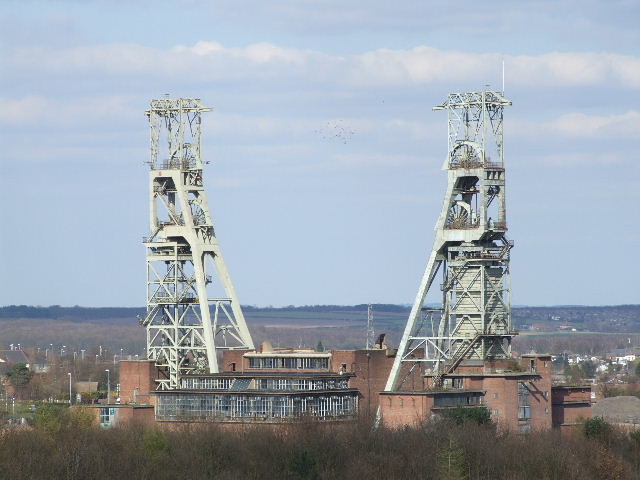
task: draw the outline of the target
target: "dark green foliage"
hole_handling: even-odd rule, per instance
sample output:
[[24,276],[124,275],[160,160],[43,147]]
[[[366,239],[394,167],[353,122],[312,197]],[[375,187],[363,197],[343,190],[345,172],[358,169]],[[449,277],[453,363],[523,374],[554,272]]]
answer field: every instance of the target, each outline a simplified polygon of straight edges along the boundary
[[293,479],[300,480],[315,480],[319,478],[317,463],[312,454],[306,450],[295,450],[288,463],[289,470]]
[[21,388],[26,387],[32,378],[33,374],[24,363],[17,363],[11,367],[6,374],[9,380],[13,386],[17,388]]
[[453,420],[457,425],[461,425],[467,422],[472,422],[481,425],[491,425],[491,414],[488,408],[483,406],[477,407],[457,407],[447,410],[443,413],[443,417]]
[[595,417],[590,419],[585,420],[582,426],[583,432],[585,436],[590,437],[605,437],[610,434],[612,430],[612,426],[601,417]]
[[438,471],[442,480],[465,480],[468,478],[466,472],[467,468],[465,462],[464,452],[453,439],[450,439],[438,453],[437,458],[437,463]]

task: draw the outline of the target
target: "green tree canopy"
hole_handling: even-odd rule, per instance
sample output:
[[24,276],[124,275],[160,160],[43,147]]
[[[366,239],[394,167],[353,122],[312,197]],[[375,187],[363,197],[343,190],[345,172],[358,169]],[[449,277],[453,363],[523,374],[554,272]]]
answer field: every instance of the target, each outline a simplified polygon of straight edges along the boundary
[[7,376],[10,382],[14,387],[19,388],[25,387],[30,381],[33,375],[33,374],[26,365],[25,363],[17,363],[7,372]]

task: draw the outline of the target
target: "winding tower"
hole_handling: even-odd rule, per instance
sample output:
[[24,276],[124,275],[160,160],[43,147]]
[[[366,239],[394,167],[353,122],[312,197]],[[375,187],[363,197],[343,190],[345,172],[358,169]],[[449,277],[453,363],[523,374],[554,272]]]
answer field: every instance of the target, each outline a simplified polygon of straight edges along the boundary
[[203,105],[199,99],[152,99],[147,115],[150,125],[150,235],[143,240],[146,247],[147,281],[147,314],[141,322],[147,329],[147,357],[155,361],[162,377],[159,381],[158,390],[167,390],[179,388],[181,376],[192,374],[219,373],[217,350],[235,348],[254,349],[253,343],[219,246],[207,200],[203,178],[203,161],[201,155],[201,114],[212,110]]
[[[511,317],[509,261],[513,243],[507,239],[503,129],[503,108],[512,104],[499,91],[451,93],[446,100],[433,110],[446,110],[448,114],[448,152],[443,167],[447,171],[448,183],[441,212],[436,224],[435,240],[384,391],[402,391],[405,380],[417,371],[426,376],[428,387],[437,389],[442,387],[444,378],[466,359],[483,360],[511,357],[511,340],[513,336]],[[440,308],[427,308],[424,301],[435,282],[439,271],[442,279],[440,285],[442,300]]]

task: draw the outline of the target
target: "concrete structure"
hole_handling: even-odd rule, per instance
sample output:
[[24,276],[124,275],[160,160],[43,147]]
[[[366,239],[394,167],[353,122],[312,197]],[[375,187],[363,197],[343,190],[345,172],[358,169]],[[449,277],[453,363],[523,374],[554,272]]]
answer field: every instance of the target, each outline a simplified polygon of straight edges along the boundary
[[[147,251],[147,315],[140,321],[147,328],[147,357],[155,361],[159,371],[158,386],[162,390],[179,388],[181,376],[218,372],[217,357],[218,350],[230,348],[253,348],[253,343],[247,327],[216,237],[204,187],[203,170],[204,163],[201,156],[201,113],[212,110],[203,106],[199,99],[166,99],[152,100],[148,112],[151,134],[150,183],[150,235],[144,239]],[[161,138],[167,141],[164,147],[160,142]]]

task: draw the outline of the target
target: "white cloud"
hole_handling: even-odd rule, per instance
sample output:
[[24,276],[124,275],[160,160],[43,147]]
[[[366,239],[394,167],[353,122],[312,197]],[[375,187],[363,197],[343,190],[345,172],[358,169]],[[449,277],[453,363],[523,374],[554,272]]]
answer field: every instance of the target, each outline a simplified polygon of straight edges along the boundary
[[551,128],[566,136],[578,138],[603,139],[640,139],[640,113],[636,111],[630,111],[623,114],[604,116],[592,116],[581,113],[573,113],[561,116],[550,124]]
[[535,163],[542,163],[550,166],[561,167],[574,167],[598,165],[612,165],[625,163],[626,157],[618,154],[605,152],[601,153],[589,153],[577,152],[575,153],[555,153],[531,157],[531,161]]
[[129,98],[122,96],[80,98],[73,101],[62,101],[36,95],[31,95],[15,99],[0,97],[0,109],[3,113],[0,117],[0,124],[9,125],[30,125],[47,124],[63,127],[71,125],[80,125],[117,119],[130,118],[134,116],[139,117],[142,113],[133,109]]
[[331,156],[331,161],[338,165],[356,168],[360,168],[364,166],[389,166],[393,165],[397,166],[418,165],[427,163],[424,157],[409,155],[405,155],[365,154],[336,154]]
[[178,46],[164,50],[133,44],[106,44],[65,49],[37,48],[17,48],[6,52],[0,64],[4,72],[73,75],[79,74],[128,76],[151,75],[174,79],[179,77],[184,83],[219,80],[279,78],[305,78],[310,82],[324,82],[360,87],[398,87],[442,83],[454,83],[464,79],[477,84],[487,78],[494,78],[503,60],[506,64],[508,84],[522,86],[592,86],[610,84],[633,88],[640,88],[640,58],[636,56],[589,52],[567,53],[556,52],[539,55],[504,56],[498,53],[477,54],[419,46],[407,50],[380,49],[353,55],[331,55],[314,50],[288,48],[268,43],[257,43],[242,47],[226,47],[217,42],[201,41],[192,46]]
[[541,122],[524,121],[515,119],[509,122],[506,127],[507,135],[517,137],[531,139],[538,139],[542,138],[553,139],[613,140],[640,140],[640,112],[634,111],[629,111],[625,113],[604,116],[590,115],[579,112],[564,114],[551,121]]

